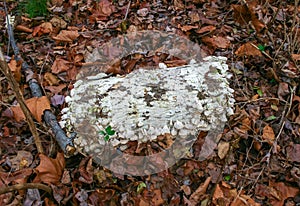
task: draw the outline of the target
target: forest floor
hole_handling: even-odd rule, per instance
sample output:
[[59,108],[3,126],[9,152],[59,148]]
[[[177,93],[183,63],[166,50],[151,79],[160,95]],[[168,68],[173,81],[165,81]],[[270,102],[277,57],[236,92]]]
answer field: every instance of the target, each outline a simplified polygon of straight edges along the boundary
[[[33,114],[39,135],[42,140],[43,154],[39,153],[27,123],[19,110],[15,109],[18,102],[8,81],[1,73],[0,78],[0,205],[136,205],[140,206],[155,205],[229,205],[233,206],[252,205],[292,206],[300,204],[300,91],[299,83],[300,66],[300,9],[299,0],[291,1],[274,1],[245,0],[237,1],[205,0],[157,0],[151,1],[135,0],[131,1],[50,0],[47,15],[30,18],[21,8],[18,1],[7,1],[8,13],[15,17],[13,26],[15,38],[23,58],[30,66],[46,97],[40,100],[32,97],[29,86],[26,81],[19,62],[15,61],[6,29],[4,3],[0,1],[1,29],[0,43],[7,61],[25,99]],[[65,98],[73,87],[77,74],[85,63],[85,53],[94,49],[120,35],[141,30],[155,30],[171,32],[189,39],[201,47],[203,56],[225,56],[231,73],[230,86],[234,89],[235,109],[224,129],[220,142],[216,144],[215,153],[203,161],[196,160],[205,135],[201,134],[198,138],[189,157],[181,160],[168,170],[152,175],[141,177],[116,174],[92,162],[91,157],[80,154],[65,158],[55,139],[54,135],[42,119],[44,109],[49,109],[48,100],[55,115],[59,121],[62,109],[66,107]],[[157,66],[160,61],[169,66],[176,66],[184,64],[184,60],[154,51],[153,55],[141,54],[134,54],[121,59],[107,70],[108,73],[126,74],[137,68],[145,66]],[[114,48],[109,48],[114,55]]]

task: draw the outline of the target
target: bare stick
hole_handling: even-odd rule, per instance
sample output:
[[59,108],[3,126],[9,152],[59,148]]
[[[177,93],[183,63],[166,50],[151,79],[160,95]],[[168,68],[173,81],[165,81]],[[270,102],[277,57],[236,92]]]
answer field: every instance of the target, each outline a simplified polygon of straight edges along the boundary
[[[39,97],[43,96],[42,90],[41,89],[36,79],[33,78],[33,72],[30,68],[28,64],[24,61],[23,60],[21,56],[18,48],[15,41],[13,32],[12,27],[9,23],[9,21],[7,21],[7,29],[10,40],[10,43],[14,52],[16,61],[22,61],[22,70],[24,73],[26,77],[26,81],[27,81],[31,90],[32,95],[35,97]],[[44,114],[44,119],[47,125],[50,126],[57,142],[62,150],[67,154],[72,154],[75,152],[75,148],[71,138],[68,138],[58,123],[56,117],[51,111],[45,109]],[[8,16],[5,0],[4,2],[6,17]]]
[[19,86],[5,60],[2,51],[0,47],[0,69],[3,74],[4,74],[8,81],[15,94],[17,100],[25,116],[31,132],[34,138],[35,143],[38,151],[40,153],[44,153],[43,150],[40,138],[39,137],[36,127],[33,120],[32,115],[26,104],[23,96],[20,91]]
[[51,194],[52,194],[52,190],[49,186],[39,183],[25,183],[21,184],[18,184],[10,186],[0,188],[0,194],[4,194],[10,192],[16,191],[16,190],[33,189],[38,189],[43,190],[48,193]]

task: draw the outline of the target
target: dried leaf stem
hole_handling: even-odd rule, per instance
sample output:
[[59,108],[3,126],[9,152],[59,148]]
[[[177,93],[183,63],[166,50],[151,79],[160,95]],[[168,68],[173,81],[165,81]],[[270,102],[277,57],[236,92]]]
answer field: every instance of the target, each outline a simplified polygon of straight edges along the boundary
[[24,183],[22,184],[18,184],[1,188],[0,189],[0,194],[4,194],[10,192],[16,191],[16,190],[33,189],[38,189],[43,190],[48,193],[51,194],[52,194],[52,189],[48,186],[44,184],[38,183]]
[[4,58],[1,47],[0,50],[0,68],[2,73],[4,74],[8,81],[15,94],[17,100],[25,116],[31,132],[34,138],[35,143],[38,151],[40,153],[44,153],[40,138],[39,137],[35,124],[33,120],[32,115],[26,104],[23,96],[20,91],[19,86],[13,75]]

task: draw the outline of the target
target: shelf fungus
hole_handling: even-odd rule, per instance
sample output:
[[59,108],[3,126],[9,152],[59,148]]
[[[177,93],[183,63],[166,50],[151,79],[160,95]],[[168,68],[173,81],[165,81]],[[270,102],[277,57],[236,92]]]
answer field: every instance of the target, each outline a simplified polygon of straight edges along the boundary
[[[233,91],[229,86],[228,79],[229,75],[225,57],[207,57],[201,62],[178,67],[155,69],[138,69],[125,76],[110,76],[102,73],[79,80],[75,84],[68,99],[68,107],[63,110],[61,125],[67,129],[73,130],[78,134],[73,143],[83,152],[93,155],[95,159],[108,168],[120,173],[124,167],[128,168],[128,164],[124,166],[124,151],[127,147],[128,142],[133,141],[140,143],[151,141],[156,141],[159,136],[169,134],[174,141],[171,149],[160,156],[163,160],[165,167],[171,166],[171,159],[177,159],[183,157],[190,149],[193,143],[197,138],[199,131],[222,131],[223,127],[227,121],[227,117],[233,113]],[[153,170],[148,164],[155,164],[158,160],[151,162],[150,158],[159,158],[152,155],[152,157],[143,157],[143,172]],[[114,132],[104,138],[105,132],[108,127]],[[136,168],[125,172],[129,174],[138,175]],[[142,161],[138,157],[132,156],[134,162]]]

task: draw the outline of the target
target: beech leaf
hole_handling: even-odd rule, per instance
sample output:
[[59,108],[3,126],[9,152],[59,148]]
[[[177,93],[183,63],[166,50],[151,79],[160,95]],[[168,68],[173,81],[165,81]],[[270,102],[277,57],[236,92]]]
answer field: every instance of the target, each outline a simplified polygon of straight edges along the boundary
[[[50,109],[50,104],[48,98],[45,96],[41,96],[43,97],[34,97],[27,100],[25,102],[28,108],[34,117],[38,122],[42,122],[42,116],[44,111],[48,109]],[[21,121],[26,119],[26,118],[22,110],[19,105],[11,107],[11,108],[13,112],[13,115],[16,121],[20,122]]]

